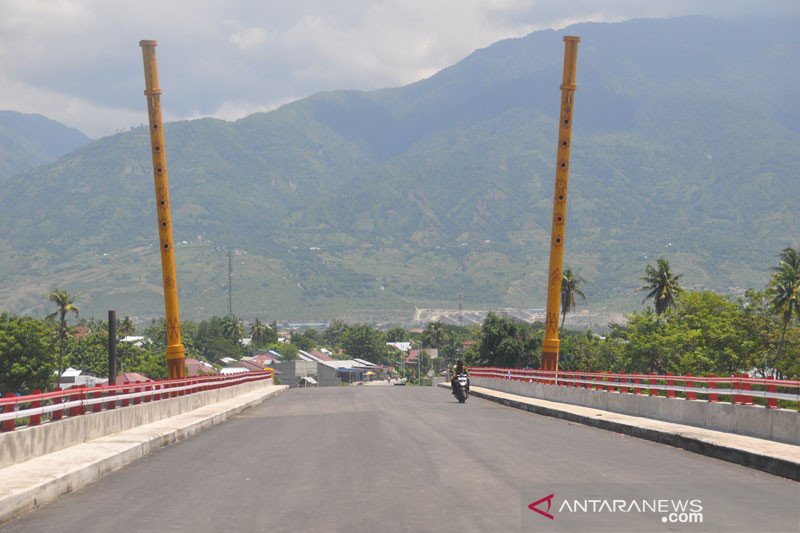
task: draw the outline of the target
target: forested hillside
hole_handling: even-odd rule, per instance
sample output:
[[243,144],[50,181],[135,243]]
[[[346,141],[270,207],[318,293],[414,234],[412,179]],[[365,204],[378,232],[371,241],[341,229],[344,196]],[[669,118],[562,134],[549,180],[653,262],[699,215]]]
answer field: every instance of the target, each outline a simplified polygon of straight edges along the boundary
[[0,111],[0,184],[13,175],[27,171],[39,165],[53,161],[78,147],[89,143],[90,139],[77,130],[39,115],[18,113],[13,111]]
[[[736,293],[766,285],[769,266],[784,246],[797,246],[800,192],[800,111],[795,104],[800,80],[800,40],[795,21],[726,22],[690,17],[665,20],[637,20],[616,24],[585,24],[496,43],[429,78],[404,87],[370,92],[345,91],[325,93],[231,123],[209,119],[168,124],[165,128],[183,315],[193,319],[223,313],[227,306],[227,248],[235,248],[234,307],[239,315],[281,319],[332,318],[350,309],[387,310],[456,305],[461,292],[468,308],[542,307],[544,300],[564,34],[580,35],[565,261],[586,280],[587,307],[624,311],[640,305],[639,278],[646,263],[664,254],[688,286]],[[0,199],[0,298],[12,312],[44,312],[43,292],[55,284],[83,294],[83,308],[97,314],[113,307],[146,317],[161,311],[159,256],[151,248],[156,236],[147,130],[139,129],[96,141],[53,163],[7,181]],[[164,93],[163,105],[180,96]]]

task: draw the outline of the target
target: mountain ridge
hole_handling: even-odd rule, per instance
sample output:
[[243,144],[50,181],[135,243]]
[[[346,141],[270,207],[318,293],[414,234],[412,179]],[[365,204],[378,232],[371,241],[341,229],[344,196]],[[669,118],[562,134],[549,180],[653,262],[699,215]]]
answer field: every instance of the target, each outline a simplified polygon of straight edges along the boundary
[[[691,286],[733,293],[766,283],[772,258],[785,245],[795,245],[796,211],[800,137],[791,114],[781,108],[800,84],[800,42],[789,21],[744,24],[692,17],[607,24],[588,23],[494,43],[431,77],[401,88],[323,93],[230,123],[211,119],[165,124],[175,236],[179,263],[188,271],[178,273],[189,317],[223,313],[227,303],[223,249],[238,248],[239,314],[278,317],[331,318],[353,308],[390,309],[454,305],[460,293],[473,305],[536,307],[544,302],[563,34],[581,35],[565,260],[587,280],[588,306],[620,311],[640,304],[635,289],[645,263],[665,254]],[[42,313],[45,305],[32,287],[45,280],[63,287],[69,281],[86,296],[89,310],[118,303],[145,317],[159,313],[157,256],[145,258],[129,251],[149,247],[156,236],[146,129],[142,128],[96,141],[51,164],[9,181],[0,202],[0,264],[28,270],[0,277],[0,295],[16,309]],[[47,215],[60,205],[75,224],[59,228]]]

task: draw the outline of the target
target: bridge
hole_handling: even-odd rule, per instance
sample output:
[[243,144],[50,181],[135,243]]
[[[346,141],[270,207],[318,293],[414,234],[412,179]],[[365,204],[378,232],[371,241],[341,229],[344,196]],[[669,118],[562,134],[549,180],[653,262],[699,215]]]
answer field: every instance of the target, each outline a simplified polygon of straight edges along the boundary
[[[670,531],[797,531],[800,524],[800,445],[620,413],[611,398],[692,404],[708,409],[715,403],[760,414],[783,413],[797,421],[797,411],[665,396],[650,398],[648,387],[687,388],[686,383],[643,383],[641,379],[609,375],[580,394],[607,396],[606,410],[539,398],[542,392],[564,395],[600,378],[586,375],[555,377],[522,370],[488,369],[473,371],[473,397],[459,405],[445,388],[381,384],[285,390],[266,374],[242,383],[242,376],[174,380],[140,390],[74,391],[57,408],[65,416],[0,434],[2,458],[31,452],[23,437],[50,428],[49,440],[60,438],[54,429],[73,421],[91,428],[137,418],[142,424],[0,467],[0,531],[378,531]],[[46,412],[55,402],[32,407],[30,399],[6,398],[4,422],[35,409]],[[177,408],[158,407],[164,417],[151,422],[141,413],[159,404],[184,405]],[[775,392],[764,386],[763,395],[784,394],[793,387],[777,386]],[[730,450],[721,461],[707,450]],[[757,397],[763,391],[751,388],[748,395]],[[732,391],[746,391],[739,382]]]

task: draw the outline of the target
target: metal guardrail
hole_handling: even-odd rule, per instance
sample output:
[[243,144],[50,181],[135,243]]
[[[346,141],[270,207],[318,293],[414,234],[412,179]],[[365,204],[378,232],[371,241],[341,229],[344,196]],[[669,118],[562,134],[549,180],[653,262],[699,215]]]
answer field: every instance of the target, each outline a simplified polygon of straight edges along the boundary
[[663,390],[668,398],[677,398],[680,392],[685,399],[696,400],[698,395],[705,396],[708,402],[719,402],[719,396],[730,396],[733,404],[753,405],[753,397],[767,399],[767,408],[779,408],[778,400],[800,402],[800,381],[784,380],[776,380],[772,378],[750,378],[743,374],[727,377],[709,376],[637,374],[565,371],[548,371],[527,369],[484,367],[470,367],[470,376],[547,384],[564,387],[570,387],[651,396],[657,396]]
[[133,383],[121,385],[99,385],[95,387],[76,387],[44,393],[37,391],[30,395],[21,396],[14,393],[7,393],[5,397],[0,398],[0,431],[13,431],[17,424],[17,420],[28,419],[27,426],[37,426],[46,421],[55,422],[65,417],[80,416],[88,412],[92,413],[146,403],[256,381],[273,379],[273,370],[255,371],[242,374],[205,376],[180,379]]

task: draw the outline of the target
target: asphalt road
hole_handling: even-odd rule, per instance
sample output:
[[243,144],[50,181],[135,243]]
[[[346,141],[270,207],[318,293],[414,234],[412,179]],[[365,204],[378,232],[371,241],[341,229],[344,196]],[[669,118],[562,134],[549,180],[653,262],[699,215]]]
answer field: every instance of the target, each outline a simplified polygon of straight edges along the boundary
[[[475,398],[460,406],[446,389],[368,386],[292,390],[195,437],[163,449],[37,511],[0,526],[1,532],[219,532],[223,531],[318,532],[434,531],[487,532],[554,530],[579,531],[773,531],[800,531],[800,483],[655,443],[528,413]],[[553,507],[554,521],[526,506],[552,493],[558,498],[618,498],[703,499],[704,524],[662,523],[662,515],[649,513],[566,514]],[[546,511],[546,501],[536,508]]]

